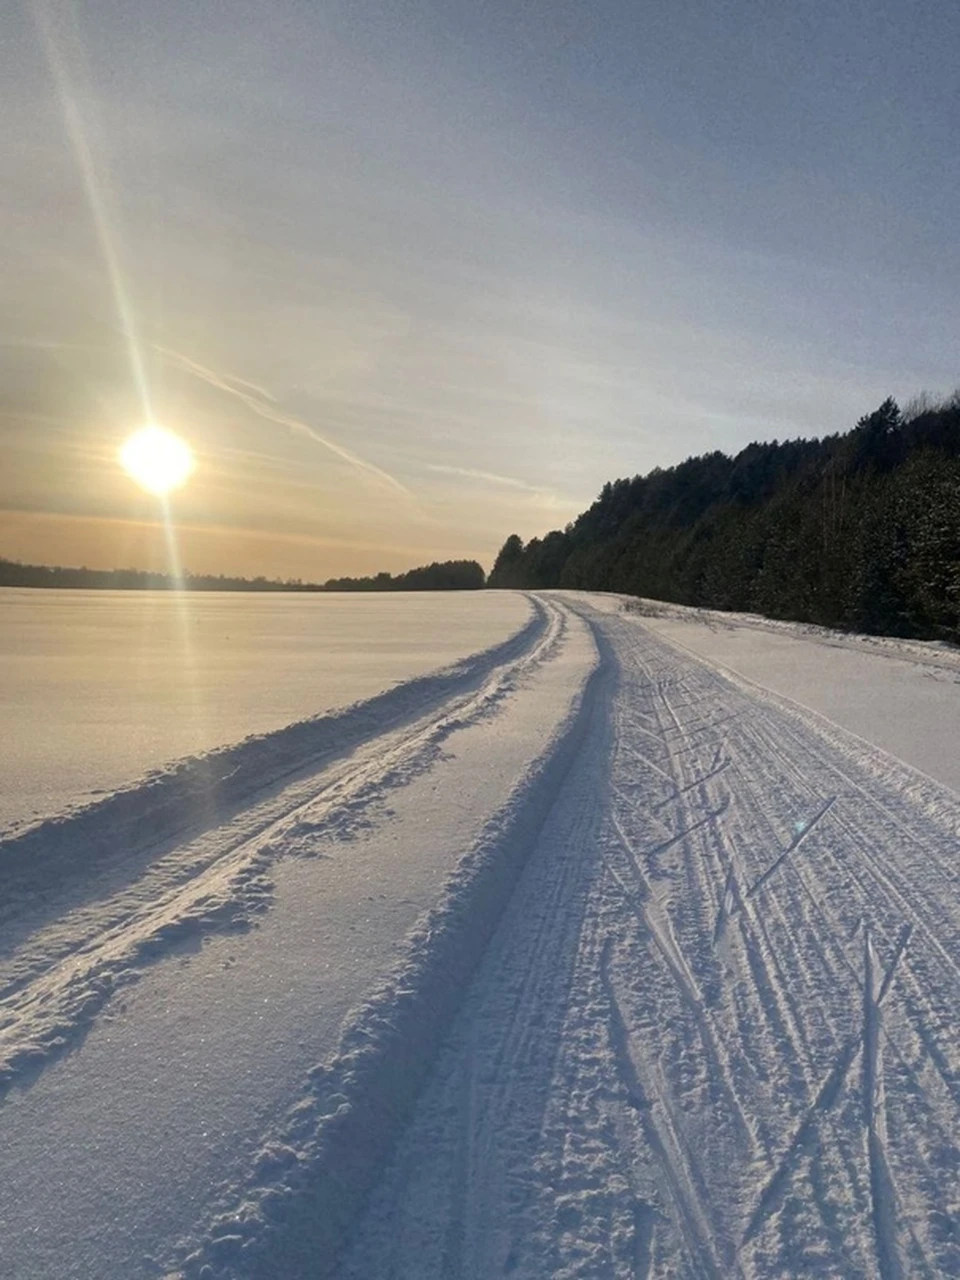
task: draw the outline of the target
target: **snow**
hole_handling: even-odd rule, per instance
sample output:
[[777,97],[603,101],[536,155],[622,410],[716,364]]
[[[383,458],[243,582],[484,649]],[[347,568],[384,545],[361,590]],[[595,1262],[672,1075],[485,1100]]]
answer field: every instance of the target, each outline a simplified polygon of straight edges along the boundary
[[820,713],[960,793],[960,755],[957,724],[960,705],[960,651],[940,644],[844,634],[818,627],[774,622],[753,616],[642,602],[646,625],[660,635],[681,644],[707,660]]
[[490,646],[521,627],[530,613],[521,596],[507,593],[298,594],[65,591],[0,588],[0,709],[6,731],[0,743],[0,832],[109,792],[175,760],[365,699],[395,684],[437,669]]
[[[470,936],[481,946],[483,909],[493,923],[518,869],[516,826],[536,812],[530,789],[559,750],[570,750],[566,727],[595,658],[588,632],[578,621],[541,605],[521,644],[495,647],[489,662],[458,669],[435,710],[389,730],[361,704],[351,716],[367,725],[367,741],[337,762],[173,851],[128,884],[124,864],[108,858],[95,904],[81,881],[54,910],[23,869],[19,881],[21,906],[5,939],[20,940],[0,961],[6,1018],[0,1025],[0,1058],[12,1090],[0,1119],[0,1274],[67,1276],[156,1274],[144,1259],[172,1246],[206,1204],[208,1220],[236,1186],[257,1186],[283,1140],[262,1138],[302,1089],[310,1067],[335,1055],[345,1017],[387,982],[383,1003],[392,1012],[397,999],[388,977],[401,954],[400,982],[451,970],[449,947],[463,951],[462,930],[447,929],[444,955],[433,956],[446,915],[471,907]],[[492,866],[494,895],[485,881],[471,894],[471,858],[478,872]],[[429,704],[435,677],[419,681],[421,713]],[[397,949],[421,919],[419,946]],[[258,928],[236,932],[253,917]]]
[[335,1273],[342,1280],[371,1276],[618,1276],[955,1275],[960,1271],[957,1114],[959,1058],[954,1015],[960,983],[956,863],[960,812],[958,798],[839,729],[824,737],[820,718],[762,696],[663,641],[609,601],[596,601],[599,638],[614,671],[596,731],[577,760],[405,1134]]
[[[742,620],[733,639],[677,612],[653,618],[617,598],[558,593],[531,599],[526,627],[465,661],[342,711],[214,752],[205,769],[219,800],[178,830],[175,800],[201,791],[204,759],[164,775],[165,808],[150,779],[62,822],[47,822],[1,851],[0,966],[0,1275],[52,1277],[373,1277],[932,1276],[960,1274],[960,1055],[953,1012],[960,1003],[960,797],[911,755],[929,708],[913,694],[932,682],[960,725],[953,652],[928,645],[882,644]],[[878,689],[898,713],[883,750],[867,738]],[[707,658],[692,650],[719,635],[728,648]],[[126,813],[122,841],[97,831]]]

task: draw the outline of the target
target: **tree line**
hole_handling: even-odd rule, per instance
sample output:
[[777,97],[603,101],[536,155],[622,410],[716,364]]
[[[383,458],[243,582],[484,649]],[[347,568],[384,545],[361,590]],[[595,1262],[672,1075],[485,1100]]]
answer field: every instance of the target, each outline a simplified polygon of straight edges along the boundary
[[252,579],[237,576],[192,574],[176,577],[167,573],[129,568],[107,569],[37,565],[0,558],[0,586],[97,590],[101,589],[124,590],[161,590],[182,589],[200,591],[322,591],[320,584],[305,583],[299,579],[281,581],[260,576]]
[[455,560],[443,562],[436,562],[396,575],[383,572],[371,577],[330,579],[324,585],[324,589],[330,591],[404,591],[447,590],[473,590],[483,588],[485,584],[485,574],[480,564],[472,560]]
[[960,393],[941,403],[922,396],[904,411],[890,397],[848,432],[817,439],[750,444],[733,458],[717,451],[688,459],[677,466],[606,484],[591,507],[566,527],[525,543],[514,533],[503,544],[488,580],[489,587],[559,587],[614,591],[690,605],[740,611],[873,633],[960,641]]
[[334,591],[439,590],[478,589],[484,587],[484,571],[477,561],[451,561],[419,567],[395,576],[383,572],[373,577],[331,579],[324,584],[305,582],[299,579],[277,580],[260,576],[253,579],[235,576],[188,574],[178,578],[166,573],[129,568],[108,570],[36,565],[0,558],[0,587],[17,587],[74,589],[230,591],[309,592]]

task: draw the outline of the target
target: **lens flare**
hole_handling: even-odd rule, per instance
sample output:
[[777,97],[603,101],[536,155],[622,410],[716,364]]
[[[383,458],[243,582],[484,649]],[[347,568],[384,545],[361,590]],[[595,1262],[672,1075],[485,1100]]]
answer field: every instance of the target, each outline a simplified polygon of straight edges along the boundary
[[173,432],[152,424],[142,428],[129,437],[120,450],[120,461],[127,474],[144,489],[158,496],[164,496],[185,483],[194,469],[194,457],[189,445]]

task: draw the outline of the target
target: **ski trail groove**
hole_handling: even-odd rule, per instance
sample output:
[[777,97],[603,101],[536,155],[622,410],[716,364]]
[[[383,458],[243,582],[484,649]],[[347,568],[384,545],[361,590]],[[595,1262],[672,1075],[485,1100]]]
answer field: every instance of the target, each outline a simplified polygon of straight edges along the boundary
[[719,1264],[710,1237],[708,1218],[701,1205],[674,1133],[667,1121],[662,1128],[654,1118],[654,1103],[645,1088],[635,1056],[635,1043],[630,1036],[609,970],[611,946],[608,938],[601,956],[601,971],[609,1005],[610,1042],[618,1072],[629,1104],[636,1113],[647,1143],[659,1168],[666,1200],[672,1206],[692,1261],[703,1274],[716,1280],[728,1274]]
[[246,814],[173,856],[159,861],[141,884],[98,906],[97,914],[77,913],[73,929],[58,919],[52,931],[42,929],[14,958],[5,980],[0,966],[0,997],[6,1006],[0,1029],[0,1099],[11,1086],[69,1048],[121,986],[137,980],[144,965],[161,958],[184,938],[203,936],[219,930],[245,928],[254,914],[268,909],[271,895],[270,866],[279,857],[288,856],[302,833],[313,835],[335,826],[347,830],[361,809],[377,804],[386,792],[410,781],[431,764],[448,736],[464,725],[495,715],[511,694],[520,673],[549,660],[564,632],[563,611],[551,605],[537,614],[546,620],[543,631],[531,632],[533,645],[490,671],[478,688],[453,696],[426,717],[393,735],[382,735],[329,774],[322,773]]
[[903,949],[898,949],[885,976],[878,985],[876,979],[877,961],[868,924],[864,929],[863,1048],[862,1060],[863,1066],[862,1093],[869,1162],[871,1203],[875,1231],[878,1267],[882,1280],[900,1280],[904,1273],[897,1240],[896,1193],[887,1153],[884,1113],[881,1034],[881,997],[889,988]]
[[779,869],[790,855],[799,848],[811,832],[836,802],[837,796],[831,796],[813,816],[809,821],[805,823],[789,844],[777,857],[768,869],[761,874],[747,890],[744,896],[749,899],[755,895]]
[[402,785],[434,766],[459,726],[491,726],[480,750],[496,750],[496,729],[530,672],[549,670],[566,627],[590,629],[598,661],[537,766],[494,816],[433,909],[407,938],[399,966],[345,1026],[337,1052],[312,1071],[308,1090],[268,1139],[249,1181],[227,1187],[182,1250],[161,1256],[186,1280],[370,1280],[596,1279],[769,1280],[785,1275],[876,1276],[881,1280],[960,1275],[960,1053],[955,1032],[960,996],[960,887],[956,878],[960,800],[858,738],[659,637],[609,599],[544,596],[536,605],[538,624],[469,688],[457,683],[430,706],[245,811],[191,848],[152,860],[136,885],[118,884],[107,924],[96,933],[79,910],[57,942],[41,930],[0,954],[0,987],[6,994],[0,1041],[27,1043],[24,1029],[59,1011],[76,1017],[108,995],[109,977],[166,938],[166,925],[196,919],[200,931],[237,925],[269,903],[277,859],[310,856],[318,833],[349,835]]
[[[595,850],[607,873],[594,881],[590,911],[597,932],[585,933],[558,1084],[572,1101],[555,1109],[570,1128],[568,1144],[589,1149],[598,1181],[588,1182],[574,1153],[553,1156],[544,1131],[528,1133],[541,1164],[521,1162],[543,1208],[535,1239],[547,1241],[570,1216],[569,1198],[592,1184],[598,1207],[584,1210],[578,1233],[539,1258],[519,1246],[527,1219],[499,1226],[515,1243],[501,1256],[461,1236],[452,1267],[423,1276],[499,1274],[505,1258],[511,1275],[574,1277],[804,1274],[806,1264],[830,1274],[949,1274],[956,1254],[948,1228],[938,1226],[937,1177],[926,1167],[932,1157],[947,1176],[958,1075],[949,1038],[949,992],[959,994],[954,965],[940,962],[958,921],[956,884],[944,884],[944,858],[952,843],[951,800],[928,787],[918,808],[910,772],[876,759],[863,743],[743,686],[629,622],[576,603],[614,652],[617,669],[606,803],[608,835]],[[498,1135],[489,1117],[467,1195],[480,1204],[495,1191],[483,1181],[497,1166]],[[850,947],[868,917],[872,977]],[[623,1187],[624,1205],[601,1208],[605,1176]],[[606,1084],[596,1037],[606,1035],[614,1083]],[[596,1113],[598,1127],[581,1134],[584,1117]],[[896,974],[901,996],[886,1015]],[[629,1221],[617,1246],[621,1208]],[[509,1201],[495,1201],[510,1220]]]
[[[406,940],[400,961],[375,994],[348,1019],[334,1057],[314,1070],[310,1090],[269,1143],[298,1153],[294,1166],[225,1191],[225,1206],[200,1233],[200,1245],[171,1264],[188,1280],[205,1280],[208,1268],[218,1275],[217,1221],[226,1220],[243,1228],[243,1262],[232,1264],[226,1274],[252,1280],[272,1280],[278,1273],[293,1280],[326,1275],[333,1269],[347,1229],[400,1128],[414,1106],[417,1091],[477,969],[601,706],[609,673],[602,652],[555,734],[448,881],[441,899]],[[448,1231],[444,1253],[460,1258],[484,1231],[468,1224],[461,1239]],[[461,1156],[461,1186],[467,1188],[482,1147]],[[479,1111],[470,1078],[466,1076],[467,1115]],[[286,1202],[282,1223],[275,1222],[271,1210],[278,1195]],[[481,1203],[472,1209],[481,1228],[487,1216]]]

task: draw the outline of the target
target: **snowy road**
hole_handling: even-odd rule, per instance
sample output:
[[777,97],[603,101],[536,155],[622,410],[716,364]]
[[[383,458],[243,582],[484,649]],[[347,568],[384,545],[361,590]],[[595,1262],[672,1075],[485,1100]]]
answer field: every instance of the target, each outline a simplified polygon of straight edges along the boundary
[[960,807],[957,797],[823,721],[738,685],[626,617],[594,616],[606,668],[605,710],[578,759],[405,1138],[355,1235],[340,1277],[646,1276],[951,1276],[960,1274],[960,1080],[956,1010],[960,1005],[960,918],[957,877]]
[[[322,726],[236,750],[210,804],[178,834],[171,813],[200,783],[126,799],[122,849],[87,826],[50,829],[47,844],[0,850],[6,893],[0,923],[0,1275],[18,1277],[373,1277],[942,1276],[960,1275],[960,889],[960,797],[828,720],[680,649],[613,600],[546,597],[525,632],[454,670],[341,719],[335,740]],[[65,870],[90,850],[98,856],[82,876]]]

